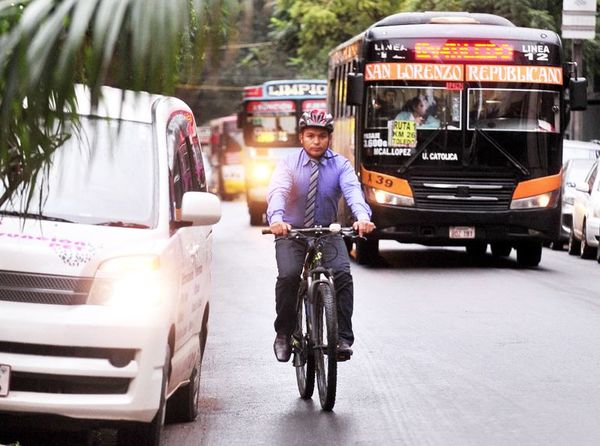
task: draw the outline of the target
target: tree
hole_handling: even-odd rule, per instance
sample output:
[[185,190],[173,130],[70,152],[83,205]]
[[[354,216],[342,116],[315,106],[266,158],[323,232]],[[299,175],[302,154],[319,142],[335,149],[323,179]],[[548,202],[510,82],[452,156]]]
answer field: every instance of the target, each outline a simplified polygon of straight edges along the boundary
[[[272,20],[271,38],[279,43],[280,50],[288,55],[288,62],[305,74],[321,76],[325,75],[328,52],[354,35],[366,29],[377,21],[396,12],[419,11],[464,11],[495,14],[502,16],[519,26],[547,29],[560,32],[562,0],[505,0],[500,2],[496,0],[388,0],[384,1],[368,0],[334,0],[326,2],[315,0],[277,0]],[[585,43],[584,48],[587,66],[586,73],[588,77],[600,74],[600,41],[596,39]]]
[[93,102],[98,100],[101,86],[107,84],[124,88],[160,93],[172,93],[178,81],[211,54],[211,49],[225,41],[227,30],[222,19],[233,1],[221,0],[29,0],[21,2],[0,1],[0,180],[0,206],[19,188],[32,191],[35,186],[37,175],[66,136],[65,122],[75,120],[74,87],[77,81],[90,86]]
[[327,2],[316,0],[277,0],[272,20],[271,38],[278,43],[279,50],[284,54],[289,54],[289,63],[298,68],[302,75],[320,77],[324,77],[326,73],[326,64],[328,52],[338,45],[382,18],[400,10],[405,0],[338,0]]

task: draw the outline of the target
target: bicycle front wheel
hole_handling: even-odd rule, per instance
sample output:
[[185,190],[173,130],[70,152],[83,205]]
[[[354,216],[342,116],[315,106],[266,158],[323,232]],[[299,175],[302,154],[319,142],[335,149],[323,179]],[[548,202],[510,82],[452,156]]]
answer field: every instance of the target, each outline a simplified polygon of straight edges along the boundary
[[329,411],[333,409],[335,403],[337,378],[337,345],[338,339],[337,314],[333,290],[329,284],[322,283],[317,286],[315,322],[313,326],[315,343],[314,349],[317,379],[320,401],[323,410]]
[[297,329],[294,335],[294,365],[296,372],[297,384],[301,399],[310,399],[314,393],[315,375],[315,364],[311,341],[308,335],[308,314],[304,318],[305,304],[304,296],[299,296],[297,308]]

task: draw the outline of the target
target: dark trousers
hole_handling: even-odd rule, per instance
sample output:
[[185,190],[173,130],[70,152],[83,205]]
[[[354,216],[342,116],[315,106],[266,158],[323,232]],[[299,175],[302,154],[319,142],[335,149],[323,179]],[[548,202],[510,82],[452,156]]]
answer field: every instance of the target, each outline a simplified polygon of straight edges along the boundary
[[[302,240],[281,238],[276,240],[276,258],[278,269],[278,275],[276,285],[276,309],[277,315],[274,325],[276,332],[282,334],[290,334],[295,330],[297,297],[307,244]],[[350,263],[346,246],[341,236],[333,236],[326,239],[323,249],[323,265],[334,270],[334,283],[337,301],[338,329],[338,335],[352,345],[354,338],[351,319],[353,311],[353,281],[350,270]]]

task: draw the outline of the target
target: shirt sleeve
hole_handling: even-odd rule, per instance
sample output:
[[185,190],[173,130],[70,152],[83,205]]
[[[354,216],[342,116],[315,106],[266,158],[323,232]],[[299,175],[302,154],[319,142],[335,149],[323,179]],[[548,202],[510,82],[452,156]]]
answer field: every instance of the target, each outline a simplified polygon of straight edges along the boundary
[[347,159],[344,159],[343,165],[341,166],[340,183],[339,183],[342,193],[356,220],[370,220],[372,213],[370,208],[364,198],[360,184],[355,172],[350,163]]
[[270,224],[283,221],[286,205],[292,186],[292,174],[287,164],[282,160],[277,166],[272,175],[269,185],[267,195],[267,201],[268,205],[267,210],[267,219]]

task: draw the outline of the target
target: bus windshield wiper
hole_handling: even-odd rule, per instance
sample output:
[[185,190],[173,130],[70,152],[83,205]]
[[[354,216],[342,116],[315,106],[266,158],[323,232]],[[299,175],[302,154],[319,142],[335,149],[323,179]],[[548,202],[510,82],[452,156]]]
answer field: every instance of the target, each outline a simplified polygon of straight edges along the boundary
[[408,168],[421,154],[433,141],[441,131],[441,127],[434,132],[432,132],[431,136],[424,142],[406,162],[399,168],[398,168],[397,172],[401,174],[405,172]]
[[103,226],[121,227],[128,228],[135,228],[146,229],[151,228],[147,225],[137,223],[118,221],[108,221],[106,222],[97,223],[94,225]]
[[523,175],[527,176],[531,175],[530,174],[529,170],[524,166],[515,158],[509,153],[499,144],[495,141],[478,127],[476,125],[475,130],[476,134],[479,134],[512,163]]
[[47,215],[27,212],[23,212],[4,210],[0,210],[0,215],[14,216],[27,219],[27,218],[59,222],[70,223],[75,223],[74,221],[58,217],[51,216]]

